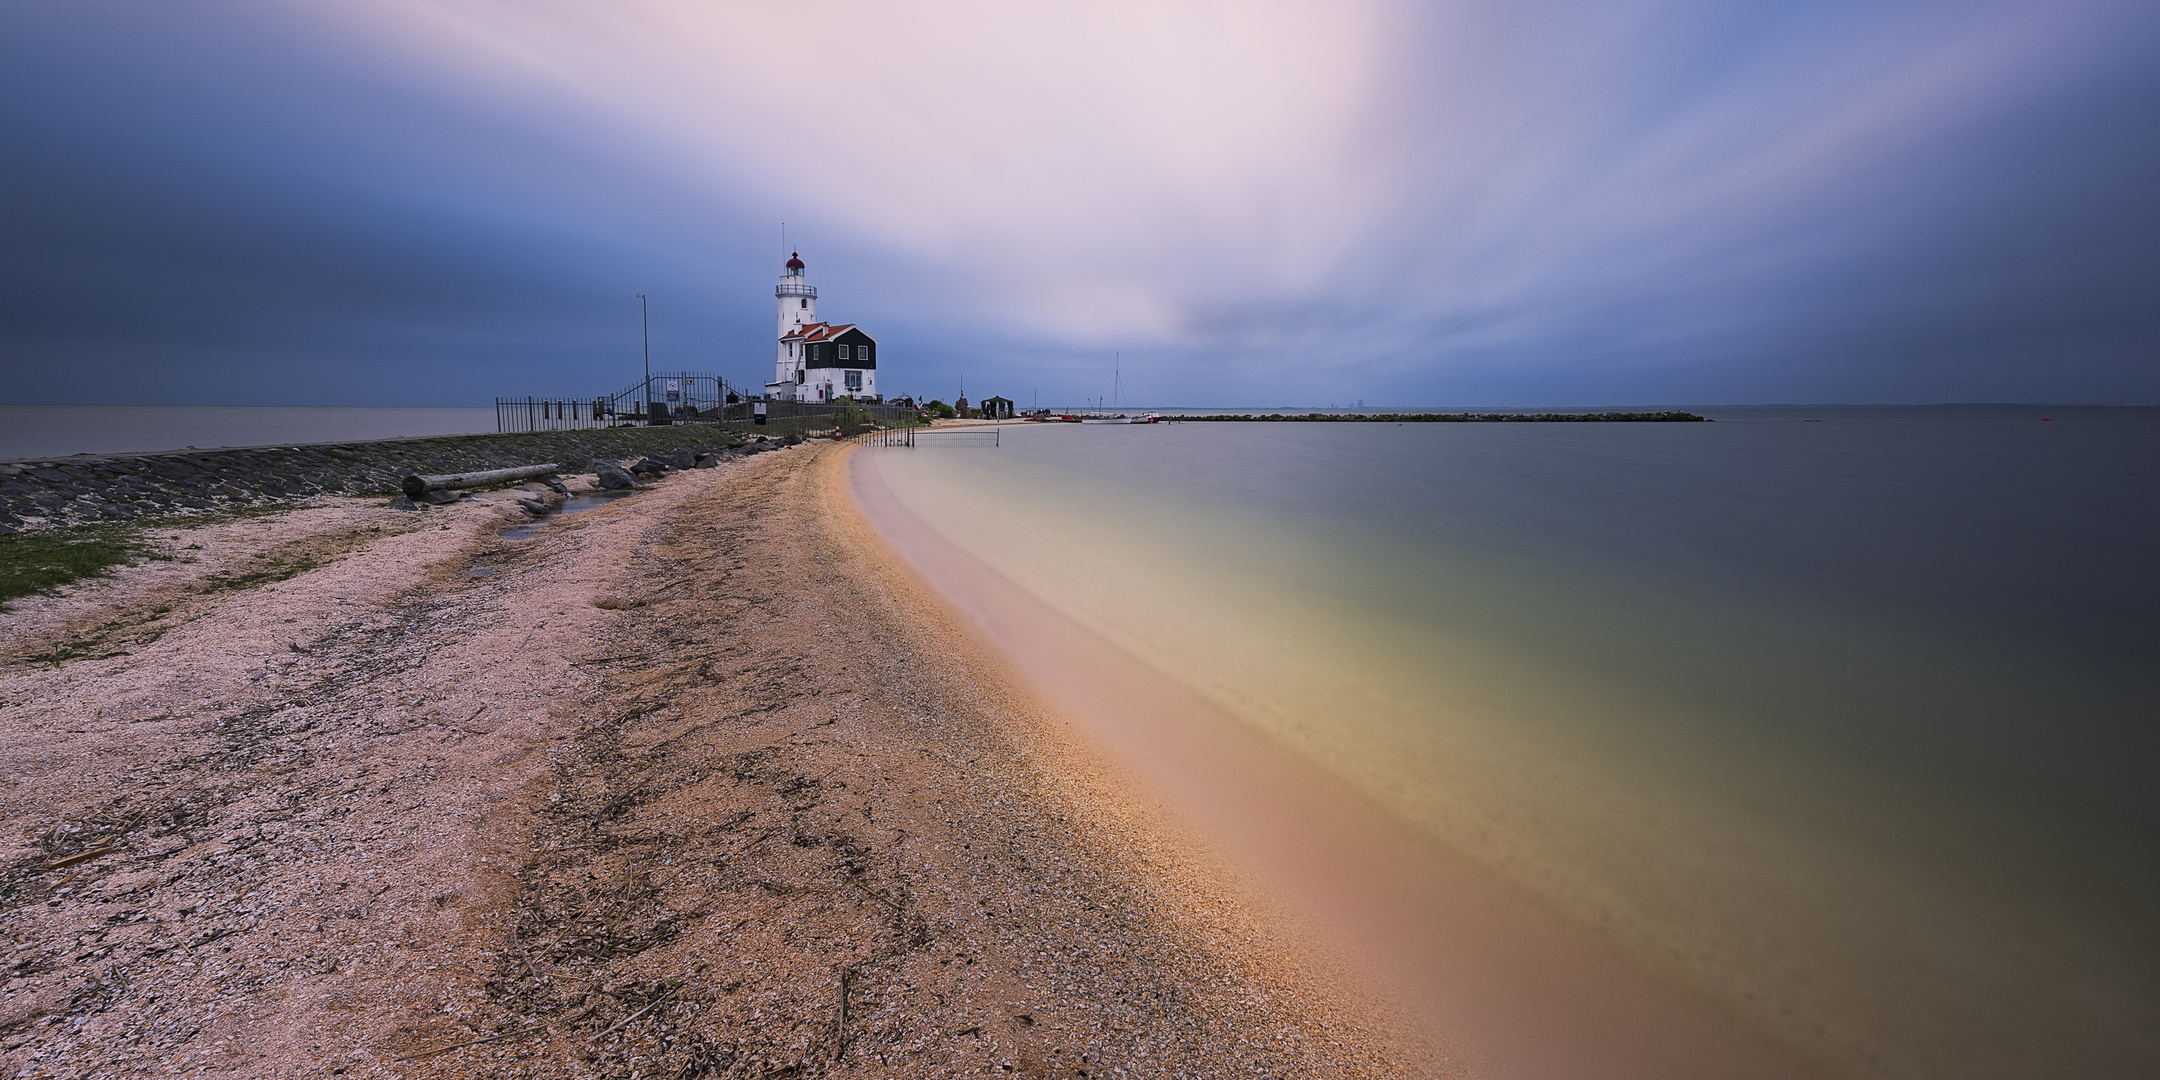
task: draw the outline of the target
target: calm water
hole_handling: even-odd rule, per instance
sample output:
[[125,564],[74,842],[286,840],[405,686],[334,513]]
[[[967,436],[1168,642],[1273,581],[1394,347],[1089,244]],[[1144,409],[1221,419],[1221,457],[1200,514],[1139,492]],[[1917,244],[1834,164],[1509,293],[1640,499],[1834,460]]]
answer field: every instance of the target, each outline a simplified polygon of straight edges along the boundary
[[1717,424],[1184,425],[1008,428],[997,450],[973,440],[876,451],[888,484],[918,516],[1034,594],[1356,784],[1534,897],[1597,927],[1633,956],[1722,1000],[1739,1015],[1864,1074],[1895,1076],[2153,1075],[2160,1061],[2160,873],[2160,709],[2160,409],[1716,411]]
[[25,405],[0,405],[0,460],[127,452],[315,443],[490,432],[497,430],[494,408]]

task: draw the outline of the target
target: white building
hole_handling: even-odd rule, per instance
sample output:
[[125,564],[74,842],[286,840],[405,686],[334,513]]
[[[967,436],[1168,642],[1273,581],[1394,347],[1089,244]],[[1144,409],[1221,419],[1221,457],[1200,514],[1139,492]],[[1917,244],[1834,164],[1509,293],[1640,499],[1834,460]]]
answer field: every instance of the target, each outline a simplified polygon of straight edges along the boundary
[[778,313],[778,347],[774,380],[766,385],[768,398],[820,402],[845,396],[859,402],[881,400],[876,384],[877,342],[853,324],[829,324],[818,321],[816,311],[817,289],[804,280],[805,265],[796,253],[791,256],[775,290]]

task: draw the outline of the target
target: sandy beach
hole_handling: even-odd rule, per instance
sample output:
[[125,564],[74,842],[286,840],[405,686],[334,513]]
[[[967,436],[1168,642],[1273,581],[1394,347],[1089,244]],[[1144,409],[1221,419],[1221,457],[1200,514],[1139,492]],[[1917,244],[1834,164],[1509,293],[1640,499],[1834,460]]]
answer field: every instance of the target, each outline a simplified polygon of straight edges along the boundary
[[356,499],[151,534],[169,556],[0,615],[0,745],[5,985],[0,1001],[0,1066],[10,1076],[932,1076],[1388,1076],[1460,1071],[1347,970],[1324,964],[1182,811],[1160,805],[868,529],[847,489],[846,447],[818,445],[671,476],[632,496],[507,539],[515,491],[414,515]]

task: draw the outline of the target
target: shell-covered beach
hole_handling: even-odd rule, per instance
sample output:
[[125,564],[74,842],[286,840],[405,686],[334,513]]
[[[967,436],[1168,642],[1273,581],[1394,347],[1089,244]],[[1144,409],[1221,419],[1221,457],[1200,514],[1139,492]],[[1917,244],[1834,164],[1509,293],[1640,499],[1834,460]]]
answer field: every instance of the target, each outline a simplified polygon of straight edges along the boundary
[[[150,532],[168,556],[6,614],[0,705],[6,975],[0,1062],[9,1076],[1414,1075],[1445,1067],[1340,971],[1313,962],[1174,821],[1122,786],[866,532],[841,481],[845,447],[815,445],[670,477],[629,497],[504,538],[523,517],[508,490],[418,515],[341,497],[276,514]],[[313,567],[240,589],[205,585],[304,551]],[[85,659],[36,660],[90,636],[108,644]]]

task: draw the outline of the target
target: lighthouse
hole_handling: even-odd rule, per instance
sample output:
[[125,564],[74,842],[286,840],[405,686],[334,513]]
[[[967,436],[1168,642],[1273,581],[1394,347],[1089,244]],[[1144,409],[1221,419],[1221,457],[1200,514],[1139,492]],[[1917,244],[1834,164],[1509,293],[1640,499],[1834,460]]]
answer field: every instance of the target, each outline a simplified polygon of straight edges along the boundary
[[816,311],[817,289],[805,281],[806,266],[797,253],[792,253],[775,288],[777,314],[777,350],[775,380],[767,386],[791,388],[783,396],[792,397],[792,387],[799,383],[803,365],[801,350],[793,346],[787,339],[804,324],[817,324]]
[[766,387],[769,400],[829,401],[844,396],[858,402],[881,400],[876,387],[877,342],[853,324],[826,324],[817,320],[817,288],[805,282],[805,265],[798,253],[792,253],[775,288],[778,330],[775,377]]

